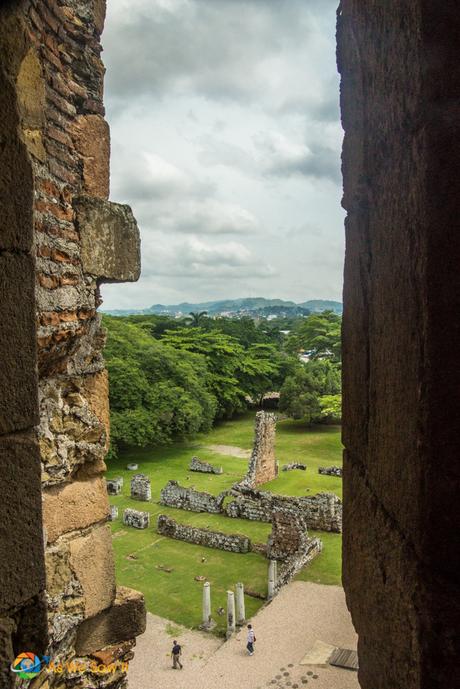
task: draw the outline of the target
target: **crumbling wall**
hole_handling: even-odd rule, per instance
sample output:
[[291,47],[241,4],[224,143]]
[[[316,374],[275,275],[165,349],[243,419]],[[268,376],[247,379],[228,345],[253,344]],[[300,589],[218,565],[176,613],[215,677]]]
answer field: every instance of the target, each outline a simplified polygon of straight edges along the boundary
[[248,537],[235,534],[228,534],[220,532],[211,531],[206,529],[180,524],[174,520],[164,515],[158,516],[157,530],[161,535],[199,545],[231,552],[240,553],[247,553],[251,551],[251,543]]
[[309,529],[335,532],[340,533],[342,529],[342,502],[334,493],[321,493],[311,496],[297,498],[288,496],[277,495],[266,491],[249,490],[240,485],[230,493],[235,498],[224,506],[224,512],[231,517],[258,521],[271,522],[273,513],[279,509],[288,509],[295,508],[303,517]]
[[220,513],[222,510],[222,505],[227,492],[225,492],[216,497],[208,493],[197,491],[192,488],[186,488],[179,485],[177,481],[171,480],[166,485],[161,491],[160,496],[160,504],[167,506],[190,511],[199,512]]
[[[0,611],[10,632],[5,646],[8,661],[17,650],[45,651],[64,662],[75,654],[75,641],[84,622],[100,616],[112,620],[124,601],[117,602],[110,534],[106,524],[109,508],[103,475],[108,444],[108,381],[102,357],[104,335],[96,309],[100,303],[99,284],[105,280],[134,280],[139,276],[139,234],[130,207],[109,203],[109,132],[102,102],[104,68],[100,56],[105,7],[103,0],[26,0],[1,4],[0,45],[2,52],[0,95],[2,112],[0,158],[0,186],[2,321],[6,326],[2,340],[1,430],[5,435],[5,496],[10,496],[9,513],[2,521],[22,549],[13,544],[8,557],[2,558],[2,600]],[[108,645],[106,657],[130,658],[134,634],[141,631],[142,623],[128,638],[123,630],[99,639],[100,646],[85,645],[89,655]],[[20,608],[29,604],[29,625],[36,615],[34,638],[19,640]],[[83,674],[73,685],[90,687],[102,684],[107,680]],[[49,687],[66,685],[66,675],[49,675]],[[117,688],[125,684],[127,675],[120,673],[109,679]],[[45,538],[46,584],[44,579],[43,530]],[[47,611],[40,602],[46,587]],[[50,631],[48,646],[44,626]]]
[[256,413],[255,422],[255,432],[253,449],[249,463],[247,473],[242,483],[249,488],[254,488],[259,485],[275,479],[278,473],[278,469],[275,454],[276,414],[260,411]]
[[460,603],[458,593],[459,550],[457,529],[453,526],[458,517],[460,433],[460,371],[458,355],[460,348],[460,120],[457,113],[460,88],[459,42],[460,18],[458,2],[342,0],[338,16],[338,59],[342,77],[341,100],[345,137],[343,149],[344,205],[347,211],[343,335],[344,545],[343,556],[343,581],[352,617],[359,636],[360,686],[365,689],[451,689],[458,674],[458,655],[455,644],[460,618]]
[[220,474],[224,473],[222,467],[216,467],[211,464],[207,462],[201,461],[198,457],[194,456],[191,461],[189,468],[189,470],[195,472],[207,473]]

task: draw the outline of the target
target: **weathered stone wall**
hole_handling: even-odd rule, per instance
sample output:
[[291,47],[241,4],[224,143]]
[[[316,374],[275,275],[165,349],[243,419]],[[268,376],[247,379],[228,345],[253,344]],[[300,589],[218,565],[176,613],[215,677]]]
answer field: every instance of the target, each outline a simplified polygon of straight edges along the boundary
[[160,504],[190,511],[199,512],[220,513],[222,510],[222,504],[226,494],[225,492],[216,497],[205,492],[201,492],[191,488],[186,488],[179,485],[177,481],[172,480],[161,490],[160,499]]
[[163,514],[158,517],[157,529],[159,534],[172,538],[203,546],[238,553],[247,553],[251,551],[251,543],[249,538],[236,534],[228,534],[190,526],[181,524]]
[[[2,511],[9,502],[6,515],[0,519],[8,538],[14,538],[8,557],[2,557],[0,617],[6,618],[5,660],[21,649],[43,651],[47,643],[44,626],[49,628],[48,653],[63,661],[72,657],[82,623],[98,616],[113,619],[112,609],[121,610],[124,601],[117,602],[110,534],[106,523],[109,511],[104,479],[104,458],[108,445],[108,382],[101,353],[104,337],[96,310],[100,302],[99,283],[105,280],[136,279],[139,273],[139,234],[129,207],[109,203],[109,133],[102,102],[104,68],[100,58],[105,7],[103,0],[26,0],[1,4],[0,13],[0,98],[2,109],[0,160],[0,194],[2,310],[0,421],[1,443],[5,454]],[[128,659],[132,643],[121,628],[113,637],[114,649],[106,651]],[[29,641],[18,632],[23,605],[28,605]],[[79,682],[89,688],[108,681],[82,675]],[[109,677],[113,687],[125,685],[124,673]],[[49,675],[49,686],[66,684],[66,677]],[[47,611],[41,602],[46,588]]]
[[278,507],[274,509],[272,516],[272,531],[268,540],[267,556],[269,559],[284,560],[304,550],[308,540],[307,531],[307,524],[301,512],[295,507],[285,506],[282,508]]
[[259,485],[272,480],[277,477],[278,469],[275,454],[276,415],[262,410],[256,413],[255,422],[255,432],[254,443],[251,457],[249,463],[247,473],[242,483],[249,488],[254,488]]
[[348,602],[359,637],[360,683],[364,689],[451,689],[458,674],[458,658],[455,641],[460,620],[458,581],[460,552],[456,524],[458,517],[460,434],[460,325],[460,120],[458,113],[460,86],[459,42],[460,18],[458,3],[451,0],[370,1],[342,0],[338,17],[338,58],[342,77],[341,100],[345,136],[343,152],[344,204],[347,211],[343,337],[344,545],[344,583]]
[[144,529],[149,527],[150,523],[150,513],[146,511],[141,511],[130,508],[126,508],[123,513],[123,523],[128,526],[139,529]]
[[275,586],[275,592],[277,592],[285,585],[291,581],[300,570],[311,562],[321,553],[323,546],[322,541],[318,538],[308,538],[302,549],[287,559],[278,569],[278,574]]
[[222,467],[216,467],[209,463],[199,460],[199,458],[195,456],[192,459],[189,467],[190,471],[205,473],[222,474],[223,472]]
[[136,474],[131,480],[130,484],[131,496],[132,499],[142,501],[151,501],[151,483],[150,478],[143,474]]
[[308,528],[315,530],[331,531],[338,533],[342,531],[342,502],[334,493],[321,493],[311,496],[298,498],[273,494],[266,491],[257,491],[244,488],[240,485],[237,489],[231,491],[231,495],[235,498],[224,506],[224,512],[231,517],[258,521],[271,522],[273,513],[278,509],[286,509],[295,508],[304,518]]

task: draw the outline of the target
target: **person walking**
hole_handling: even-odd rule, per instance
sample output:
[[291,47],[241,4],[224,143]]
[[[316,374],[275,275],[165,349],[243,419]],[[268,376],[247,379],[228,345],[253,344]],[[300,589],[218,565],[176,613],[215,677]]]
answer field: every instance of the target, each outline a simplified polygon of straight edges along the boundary
[[173,663],[173,669],[181,669],[184,667],[183,666],[180,659],[182,652],[181,646],[178,644],[176,640],[174,640],[171,655]]
[[256,640],[255,634],[251,624],[248,624],[247,627],[248,631],[247,636],[247,647],[248,653],[251,657],[254,653],[254,644]]

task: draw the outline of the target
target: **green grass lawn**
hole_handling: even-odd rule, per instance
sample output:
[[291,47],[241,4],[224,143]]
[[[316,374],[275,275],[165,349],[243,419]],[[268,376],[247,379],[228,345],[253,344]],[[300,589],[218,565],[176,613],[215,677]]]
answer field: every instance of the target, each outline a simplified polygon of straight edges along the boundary
[[[156,518],[160,514],[167,514],[182,523],[220,531],[247,535],[253,542],[266,542],[271,528],[269,524],[225,517],[220,515],[200,514],[165,507],[158,504],[161,489],[171,478],[183,485],[216,494],[229,488],[246,474],[247,460],[219,454],[206,449],[206,445],[231,445],[251,450],[254,431],[254,414],[247,414],[234,420],[218,424],[210,433],[200,435],[192,442],[176,444],[172,446],[128,450],[110,463],[107,477],[124,476],[123,495],[110,497],[110,503],[119,506],[119,519],[112,524],[118,583],[140,590],[145,594],[148,609],[154,613],[189,627],[200,625],[202,583],[195,581],[195,576],[203,575],[211,582],[213,617],[218,624],[217,631],[223,632],[226,618],[217,615],[217,608],[226,606],[226,590],[241,580],[246,589],[266,594],[267,559],[255,554],[233,554],[172,540],[155,533]],[[321,475],[316,472],[319,465],[341,464],[340,427],[326,426],[309,429],[294,421],[286,420],[277,424],[276,454],[281,464],[295,461],[307,463],[307,471],[281,472],[277,479],[265,485],[264,489],[287,495],[312,495],[321,491],[331,491],[341,495],[341,479]],[[320,533],[324,546],[323,553],[304,571],[297,575],[299,579],[329,584],[340,584],[341,561],[340,557],[341,535]],[[152,503],[133,501],[129,496],[132,473],[125,468],[129,461],[138,463],[139,471],[151,477]],[[122,511],[126,506],[151,512],[151,528],[146,530],[137,530],[123,526],[121,521]],[[189,462],[194,453],[201,459],[224,467],[223,475],[208,475],[188,471]],[[246,596],[247,616],[253,615],[262,604],[261,600]],[[162,566],[173,570],[167,573]]]

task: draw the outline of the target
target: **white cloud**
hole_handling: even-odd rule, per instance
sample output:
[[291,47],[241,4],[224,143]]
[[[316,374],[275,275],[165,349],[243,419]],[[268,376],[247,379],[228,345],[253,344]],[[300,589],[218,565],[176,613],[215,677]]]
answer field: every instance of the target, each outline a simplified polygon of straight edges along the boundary
[[341,298],[343,239],[343,212],[341,208],[340,150],[342,134],[338,118],[338,81],[335,64],[335,0],[110,0],[103,42],[106,67],[106,105],[112,133],[112,200],[131,204],[141,229],[143,272],[138,285],[103,285],[105,309],[121,305],[141,308],[156,302],[170,303],[242,296],[282,297],[302,301],[314,297]]

